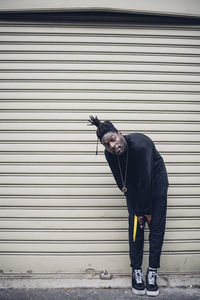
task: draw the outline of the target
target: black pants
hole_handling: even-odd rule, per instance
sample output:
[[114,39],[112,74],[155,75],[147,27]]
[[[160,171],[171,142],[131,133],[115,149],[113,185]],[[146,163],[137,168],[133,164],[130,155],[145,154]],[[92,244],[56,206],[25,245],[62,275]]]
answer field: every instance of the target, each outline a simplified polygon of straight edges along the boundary
[[[163,195],[154,197],[152,203],[153,203],[152,212],[152,218],[150,227],[149,240],[149,266],[153,268],[160,268],[160,260],[163,242],[165,230],[166,218],[167,198],[167,194]],[[129,214],[129,251],[131,263],[130,266],[136,269],[141,268],[142,264],[143,257],[144,235],[144,229],[140,229],[139,225],[137,228],[135,243],[133,240],[134,216],[134,212]]]

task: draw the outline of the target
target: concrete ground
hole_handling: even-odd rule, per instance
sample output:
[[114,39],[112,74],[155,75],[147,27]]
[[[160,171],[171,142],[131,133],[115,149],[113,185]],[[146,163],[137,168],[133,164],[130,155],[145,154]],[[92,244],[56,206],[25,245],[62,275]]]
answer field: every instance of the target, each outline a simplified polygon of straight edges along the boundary
[[[124,299],[122,300],[136,299],[134,300],[141,299],[145,300],[153,297],[143,296],[138,296],[134,295],[131,289],[131,276],[114,276],[109,280],[103,280],[97,277],[87,278],[83,276],[73,278],[65,275],[51,275],[11,276],[2,275],[0,278],[0,300],[67,300],[103,300],[107,299],[111,300]],[[186,275],[182,275],[160,275],[158,282],[160,289],[160,295],[155,298],[159,300],[184,300],[189,299],[196,300],[200,300],[200,274]]]
[[[105,299],[114,300],[119,299],[127,300],[132,299],[139,300],[145,300],[153,297],[143,296],[135,296],[130,289],[82,289],[76,288],[78,289],[10,289],[0,290],[0,299],[3,300],[67,300],[107,300]],[[179,288],[164,288],[160,290],[160,295],[156,297],[156,299],[169,300],[200,300],[200,291],[197,289],[193,289],[189,288],[185,289]]]

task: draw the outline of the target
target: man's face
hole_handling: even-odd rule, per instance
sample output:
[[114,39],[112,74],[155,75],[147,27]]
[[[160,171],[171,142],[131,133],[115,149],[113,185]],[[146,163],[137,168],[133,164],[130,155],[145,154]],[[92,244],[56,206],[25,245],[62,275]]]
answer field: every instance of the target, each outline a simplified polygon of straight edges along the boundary
[[101,139],[101,143],[103,144],[107,151],[115,155],[120,155],[125,151],[127,147],[127,143],[125,139],[122,134],[123,133],[111,132],[107,132]]

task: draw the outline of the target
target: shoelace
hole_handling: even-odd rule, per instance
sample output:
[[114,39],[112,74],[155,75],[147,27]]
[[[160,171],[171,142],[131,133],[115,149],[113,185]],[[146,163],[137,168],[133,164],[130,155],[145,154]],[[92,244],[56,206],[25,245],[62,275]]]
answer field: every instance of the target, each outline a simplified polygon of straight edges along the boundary
[[134,270],[135,279],[137,283],[142,283],[143,279],[143,275],[141,270]]
[[155,285],[156,281],[156,279],[158,276],[156,272],[154,271],[148,271],[148,284],[150,284]]

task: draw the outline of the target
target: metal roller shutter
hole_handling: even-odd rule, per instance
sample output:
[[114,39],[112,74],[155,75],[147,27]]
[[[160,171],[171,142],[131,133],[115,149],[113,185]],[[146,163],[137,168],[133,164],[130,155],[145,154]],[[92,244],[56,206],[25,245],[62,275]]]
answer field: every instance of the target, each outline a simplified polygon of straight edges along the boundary
[[[102,119],[111,119],[122,132],[142,132],[152,138],[166,163],[170,182],[168,205],[167,227],[163,249],[161,271],[186,272],[199,271],[200,264],[199,229],[199,200],[200,188],[199,184],[200,162],[199,113],[200,31],[198,26],[172,26],[168,25],[156,26],[151,25],[99,26],[84,24],[78,25],[2,23],[0,25],[0,141],[0,207],[0,241],[1,269],[5,272],[60,272],[79,273],[91,268],[98,271],[105,269],[112,273],[129,273],[127,208],[124,197],[116,187],[109,168],[106,163],[101,144],[99,156],[95,156],[96,138],[93,128],[87,126],[88,115],[93,114]],[[147,257],[148,247],[145,243],[145,262]],[[146,242],[149,237],[146,231]]]

